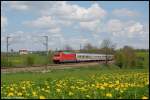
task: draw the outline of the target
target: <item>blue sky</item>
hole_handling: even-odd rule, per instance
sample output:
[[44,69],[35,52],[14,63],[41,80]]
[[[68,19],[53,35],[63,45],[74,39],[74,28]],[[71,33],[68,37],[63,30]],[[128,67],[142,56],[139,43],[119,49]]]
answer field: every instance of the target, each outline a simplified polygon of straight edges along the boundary
[[18,51],[19,49],[36,50],[45,50],[43,43],[45,39],[40,36],[47,35],[49,38],[49,49],[63,49],[65,45],[69,45],[75,49],[80,49],[80,44],[83,46],[88,43],[90,43],[95,46],[100,47],[101,42],[105,39],[109,39],[116,44],[117,48],[121,48],[125,45],[129,45],[135,48],[149,48],[149,2],[147,1],[98,1],[94,2],[90,1],[66,1],[68,2],[62,1],[31,1],[5,1],[1,3],[1,30],[2,28],[1,35],[1,50],[6,52],[6,36],[11,36],[10,42],[11,44],[9,48]]

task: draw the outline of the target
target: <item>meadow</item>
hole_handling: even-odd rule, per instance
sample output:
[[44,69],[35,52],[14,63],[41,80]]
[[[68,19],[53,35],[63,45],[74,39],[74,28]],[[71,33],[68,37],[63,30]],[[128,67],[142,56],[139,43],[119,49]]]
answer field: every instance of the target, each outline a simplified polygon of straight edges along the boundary
[[52,54],[50,54],[47,56],[44,54],[35,54],[37,53],[34,54],[21,55],[17,54],[9,54],[8,57],[8,64],[7,62],[7,58],[5,54],[5,56],[1,56],[2,61],[1,62],[1,66],[4,67],[19,67],[17,66],[22,67],[27,66],[31,66],[31,63],[30,65],[27,63],[32,62],[28,60],[32,60],[33,66],[36,65],[41,65],[52,64],[53,63],[52,60]]
[[31,72],[2,74],[1,79],[1,97],[4,98],[20,98],[43,99],[47,98],[52,99],[148,99],[149,97],[149,74],[148,70],[144,69],[127,69],[111,68],[107,68],[101,65],[102,66],[90,66],[87,68],[62,69],[60,70],[49,70],[51,71],[45,73],[41,72],[39,73]]
[[[20,67],[29,66],[39,65],[37,66],[49,64],[53,64],[52,57],[53,57],[53,53],[49,53],[49,55],[47,56],[43,53],[44,54],[40,53],[34,53],[32,54],[25,55],[13,54],[9,54],[8,57],[8,64],[7,61],[7,57],[5,55],[1,55],[1,66],[4,67],[14,67],[18,66]],[[148,66],[146,65],[149,65],[149,52],[143,52],[139,51],[141,52],[136,52],[136,56],[139,57],[141,57],[145,60],[142,60],[143,66],[147,68]],[[31,61],[29,60],[33,60],[32,61],[33,64],[31,65],[30,63]],[[31,57],[30,58],[30,59],[27,58]]]

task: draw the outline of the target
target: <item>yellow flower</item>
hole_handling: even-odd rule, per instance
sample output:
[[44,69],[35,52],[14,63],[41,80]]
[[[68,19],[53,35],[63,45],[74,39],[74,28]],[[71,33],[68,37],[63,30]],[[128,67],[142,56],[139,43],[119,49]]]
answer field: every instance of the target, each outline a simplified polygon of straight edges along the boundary
[[108,97],[112,97],[112,94],[111,93],[107,93],[106,96]]
[[112,88],[113,86],[111,83],[108,87]]
[[93,87],[96,85],[92,84],[92,88]]
[[123,90],[120,90],[121,93],[123,93]]
[[102,85],[100,88],[100,89],[104,90],[105,89]]
[[10,88],[10,91],[14,91],[14,88]]
[[37,96],[36,92],[32,91],[34,92],[32,92],[33,96]]
[[60,89],[56,89],[57,92],[61,92],[61,90]]
[[48,85],[47,88],[50,88]]
[[119,90],[120,89],[116,87],[115,90]]
[[90,98],[90,96],[88,95],[85,96],[88,98]]
[[103,86],[107,86],[108,84],[109,83],[104,83]]
[[18,92],[20,93],[17,93],[18,96],[22,96],[22,93]]
[[119,84],[119,80],[117,80],[116,83]]
[[39,99],[47,99],[43,96],[40,96]]
[[7,97],[8,96],[13,96],[14,94],[15,93],[12,92],[8,93]]
[[23,87],[21,88],[25,90],[27,88]]
[[43,91],[46,89],[42,88],[42,92]]
[[45,90],[45,92],[50,93],[50,91],[49,90]]
[[72,86],[70,88],[74,89],[76,87]]
[[142,99],[148,99],[148,97],[144,96],[143,95]]
[[74,94],[71,92],[69,92],[69,96],[72,96]]

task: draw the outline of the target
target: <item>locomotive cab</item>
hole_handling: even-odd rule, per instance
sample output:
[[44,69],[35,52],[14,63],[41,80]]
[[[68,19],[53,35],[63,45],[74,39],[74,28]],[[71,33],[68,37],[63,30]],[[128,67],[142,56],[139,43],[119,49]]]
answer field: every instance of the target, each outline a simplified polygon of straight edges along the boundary
[[62,55],[58,52],[54,54],[53,61],[55,63],[59,63],[60,62],[60,58],[61,56],[59,55]]
[[63,63],[72,62],[76,62],[76,54],[75,53],[65,52],[56,52],[53,57],[53,62],[56,63]]

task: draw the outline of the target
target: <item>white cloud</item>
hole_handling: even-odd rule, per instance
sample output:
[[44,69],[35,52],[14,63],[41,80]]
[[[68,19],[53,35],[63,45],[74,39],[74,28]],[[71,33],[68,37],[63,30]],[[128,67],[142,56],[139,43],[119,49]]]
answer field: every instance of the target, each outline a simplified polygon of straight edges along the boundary
[[56,28],[54,29],[50,29],[46,32],[51,33],[60,33],[61,31],[61,29],[60,28]]
[[108,31],[110,32],[114,32],[121,31],[123,28],[123,24],[120,20],[116,19],[111,19],[113,20],[109,20],[107,26]]
[[6,37],[2,36],[1,39],[1,44],[5,43],[6,41]]
[[101,22],[98,20],[94,20],[96,21],[84,22],[80,22],[80,27],[87,30],[95,32],[98,26],[98,24]]
[[6,26],[7,26],[8,23],[7,18],[8,17],[1,16],[1,28],[4,32]]
[[62,34],[58,33],[57,34],[53,34],[50,36],[54,37],[58,38],[56,37],[62,37]]
[[138,12],[130,10],[125,8],[120,8],[122,9],[114,9],[112,13],[116,16],[130,16],[128,17],[138,16],[140,14]]
[[109,20],[107,24],[107,29],[109,29],[105,31],[108,32],[112,33],[115,37],[116,36],[120,37],[118,36],[128,37],[133,38],[131,37],[136,37],[136,35],[138,35],[142,36],[143,34],[143,30],[144,32],[143,26],[140,22],[130,21],[125,22],[117,19],[113,19]]
[[8,1],[8,6],[9,4],[11,8],[17,10],[15,9],[20,10],[34,10],[35,13],[39,13],[43,15],[41,16],[46,16],[48,15],[57,17],[64,20],[68,20],[72,21],[70,20],[81,21],[87,21],[98,20],[100,18],[104,17],[106,15],[106,11],[100,7],[97,3],[91,5],[91,7],[87,8],[85,8],[75,4],[69,4],[68,2],[64,1],[36,1],[38,2],[29,1],[31,2],[27,1],[20,2],[18,1]]
[[130,27],[129,26],[129,31],[130,33],[139,32],[139,34],[141,30],[142,32],[143,28],[143,25],[142,25],[138,22],[136,23]]
[[23,22],[23,24],[25,24],[27,26],[35,28],[42,28],[40,29],[45,28],[56,28],[57,27],[55,19],[54,21],[51,16],[43,16],[36,19],[37,20],[27,21]]
[[8,2],[10,6],[10,7],[16,10],[28,10],[29,8],[25,1],[20,1],[22,2],[18,1],[10,1]]
[[[27,1],[21,2],[17,2],[18,1],[14,2],[9,2],[10,7],[12,7],[12,9],[17,9],[12,6],[14,6],[20,8],[17,6],[26,6],[26,10],[34,11],[35,13],[39,13],[41,17],[38,18],[34,20],[29,21],[25,21],[24,24],[29,27],[41,29],[48,29],[48,31],[53,33],[55,31],[60,31],[58,30],[62,28],[60,27],[68,26],[66,27],[73,25],[73,23],[79,24],[83,29],[88,29],[89,31],[97,31],[97,24],[99,24],[100,20],[106,16],[107,12],[103,9],[96,3],[93,4],[89,7],[88,8],[82,7],[78,5],[74,4],[70,4],[69,2],[63,1],[56,1],[54,2],[50,1],[42,2],[44,1],[31,2]],[[22,10],[24,9],[19,9]],[[93,32],[95,33],[97,32]]]
[[[92,6],[88,8],[86,8],[76,5],[71,5],[66,2],[62,2],[61,5],[57,6],[56,4],[56,8],[52,8],[51,10],[53,10],[53,13],[50,13],[57,16],[61,19],[66,20],[70,20],[83,22],[97,20],[104,17],[106,15],[106,11],[103,9],[97,4],[90,5]],[[47,12],[49,12],[48,10]]]

